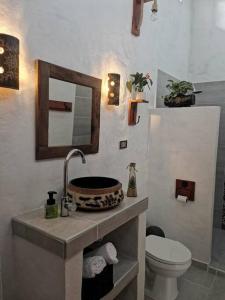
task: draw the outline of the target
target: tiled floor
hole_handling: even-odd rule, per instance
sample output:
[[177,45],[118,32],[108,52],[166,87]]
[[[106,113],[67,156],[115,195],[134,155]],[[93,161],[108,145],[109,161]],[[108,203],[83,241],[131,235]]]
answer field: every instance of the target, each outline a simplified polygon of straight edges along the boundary
[[225,270],[225,230],[214,228],[213,235],[213,243],[212,256],[212,260],[211,265],[219,269]]
[[178,281],[178,285],[179,293],[177,300],[225,300],[225,276],[215,274],[211,272],[208,272],[200,267],[192,265],[185,275]]
[[178,287],[180,292],[177,300],[225,300],[225,277],[221,275],[217,275],[211,272],[207,272],[207,271],[199,267],[192,265],[185,275],[179,280]]

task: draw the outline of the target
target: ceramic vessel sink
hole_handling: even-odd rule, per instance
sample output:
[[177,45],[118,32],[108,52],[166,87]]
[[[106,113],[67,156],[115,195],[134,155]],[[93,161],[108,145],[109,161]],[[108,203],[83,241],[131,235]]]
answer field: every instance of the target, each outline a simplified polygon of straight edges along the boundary
[[124,198],[124,194],[122,188],[122,184],[117,180],[112,178],[104,177],[83,177],[81,178],[77,178],[70,181],[68,188],[68,192],[69,196],[73,198],[77,205],[78,209],[87,210],[94,210],[94,211],[110,209],[119,205]]

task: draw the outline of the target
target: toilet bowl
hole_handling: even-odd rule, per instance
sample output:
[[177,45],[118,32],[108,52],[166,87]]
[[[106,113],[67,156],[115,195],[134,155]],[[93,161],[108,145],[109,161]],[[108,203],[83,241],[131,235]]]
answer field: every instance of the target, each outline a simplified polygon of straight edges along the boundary
[[[190,250],[183,245],[179,242],[165,238],[160,237],[152,235],[146,238],[146,295],[154,300],[175,300],[178,295],[177,282],[177,278],[184,274],[188,269],[191,265],[191,261],[192,257]],[[151,276],[149,276],[149,268],[150,270]]]

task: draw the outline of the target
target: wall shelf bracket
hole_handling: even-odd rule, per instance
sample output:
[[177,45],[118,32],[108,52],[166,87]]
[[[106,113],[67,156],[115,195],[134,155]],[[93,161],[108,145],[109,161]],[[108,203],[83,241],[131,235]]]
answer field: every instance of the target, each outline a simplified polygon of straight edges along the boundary
[[137,108],[138,104],[145,103],[149,103],[148,101],[144,100],[129,100],[128,117],[128,125],[132,126],[137,125],[140,121],[140,116],[137,116]]

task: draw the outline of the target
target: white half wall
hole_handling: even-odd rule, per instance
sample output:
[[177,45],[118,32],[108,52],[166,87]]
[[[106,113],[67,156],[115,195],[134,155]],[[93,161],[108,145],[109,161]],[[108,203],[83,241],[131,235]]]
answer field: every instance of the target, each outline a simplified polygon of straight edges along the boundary
[[[148,216],[148,223],[153,225],[160,226],[165,232],[167,237],[184,243],[191,251],[194,259],[207,263],[209,263],[211,256],[213,217],[216,164],[219,127],[220,111],[220,107],[195,107],[193,108],[166,108],[151,110],[150,149],[150,157],[149,170],[150,174],[149,187],[149,192],[150,198]],[[175,183],[176,179],[196,181],[195,202],[181,203],[175,200]]]

